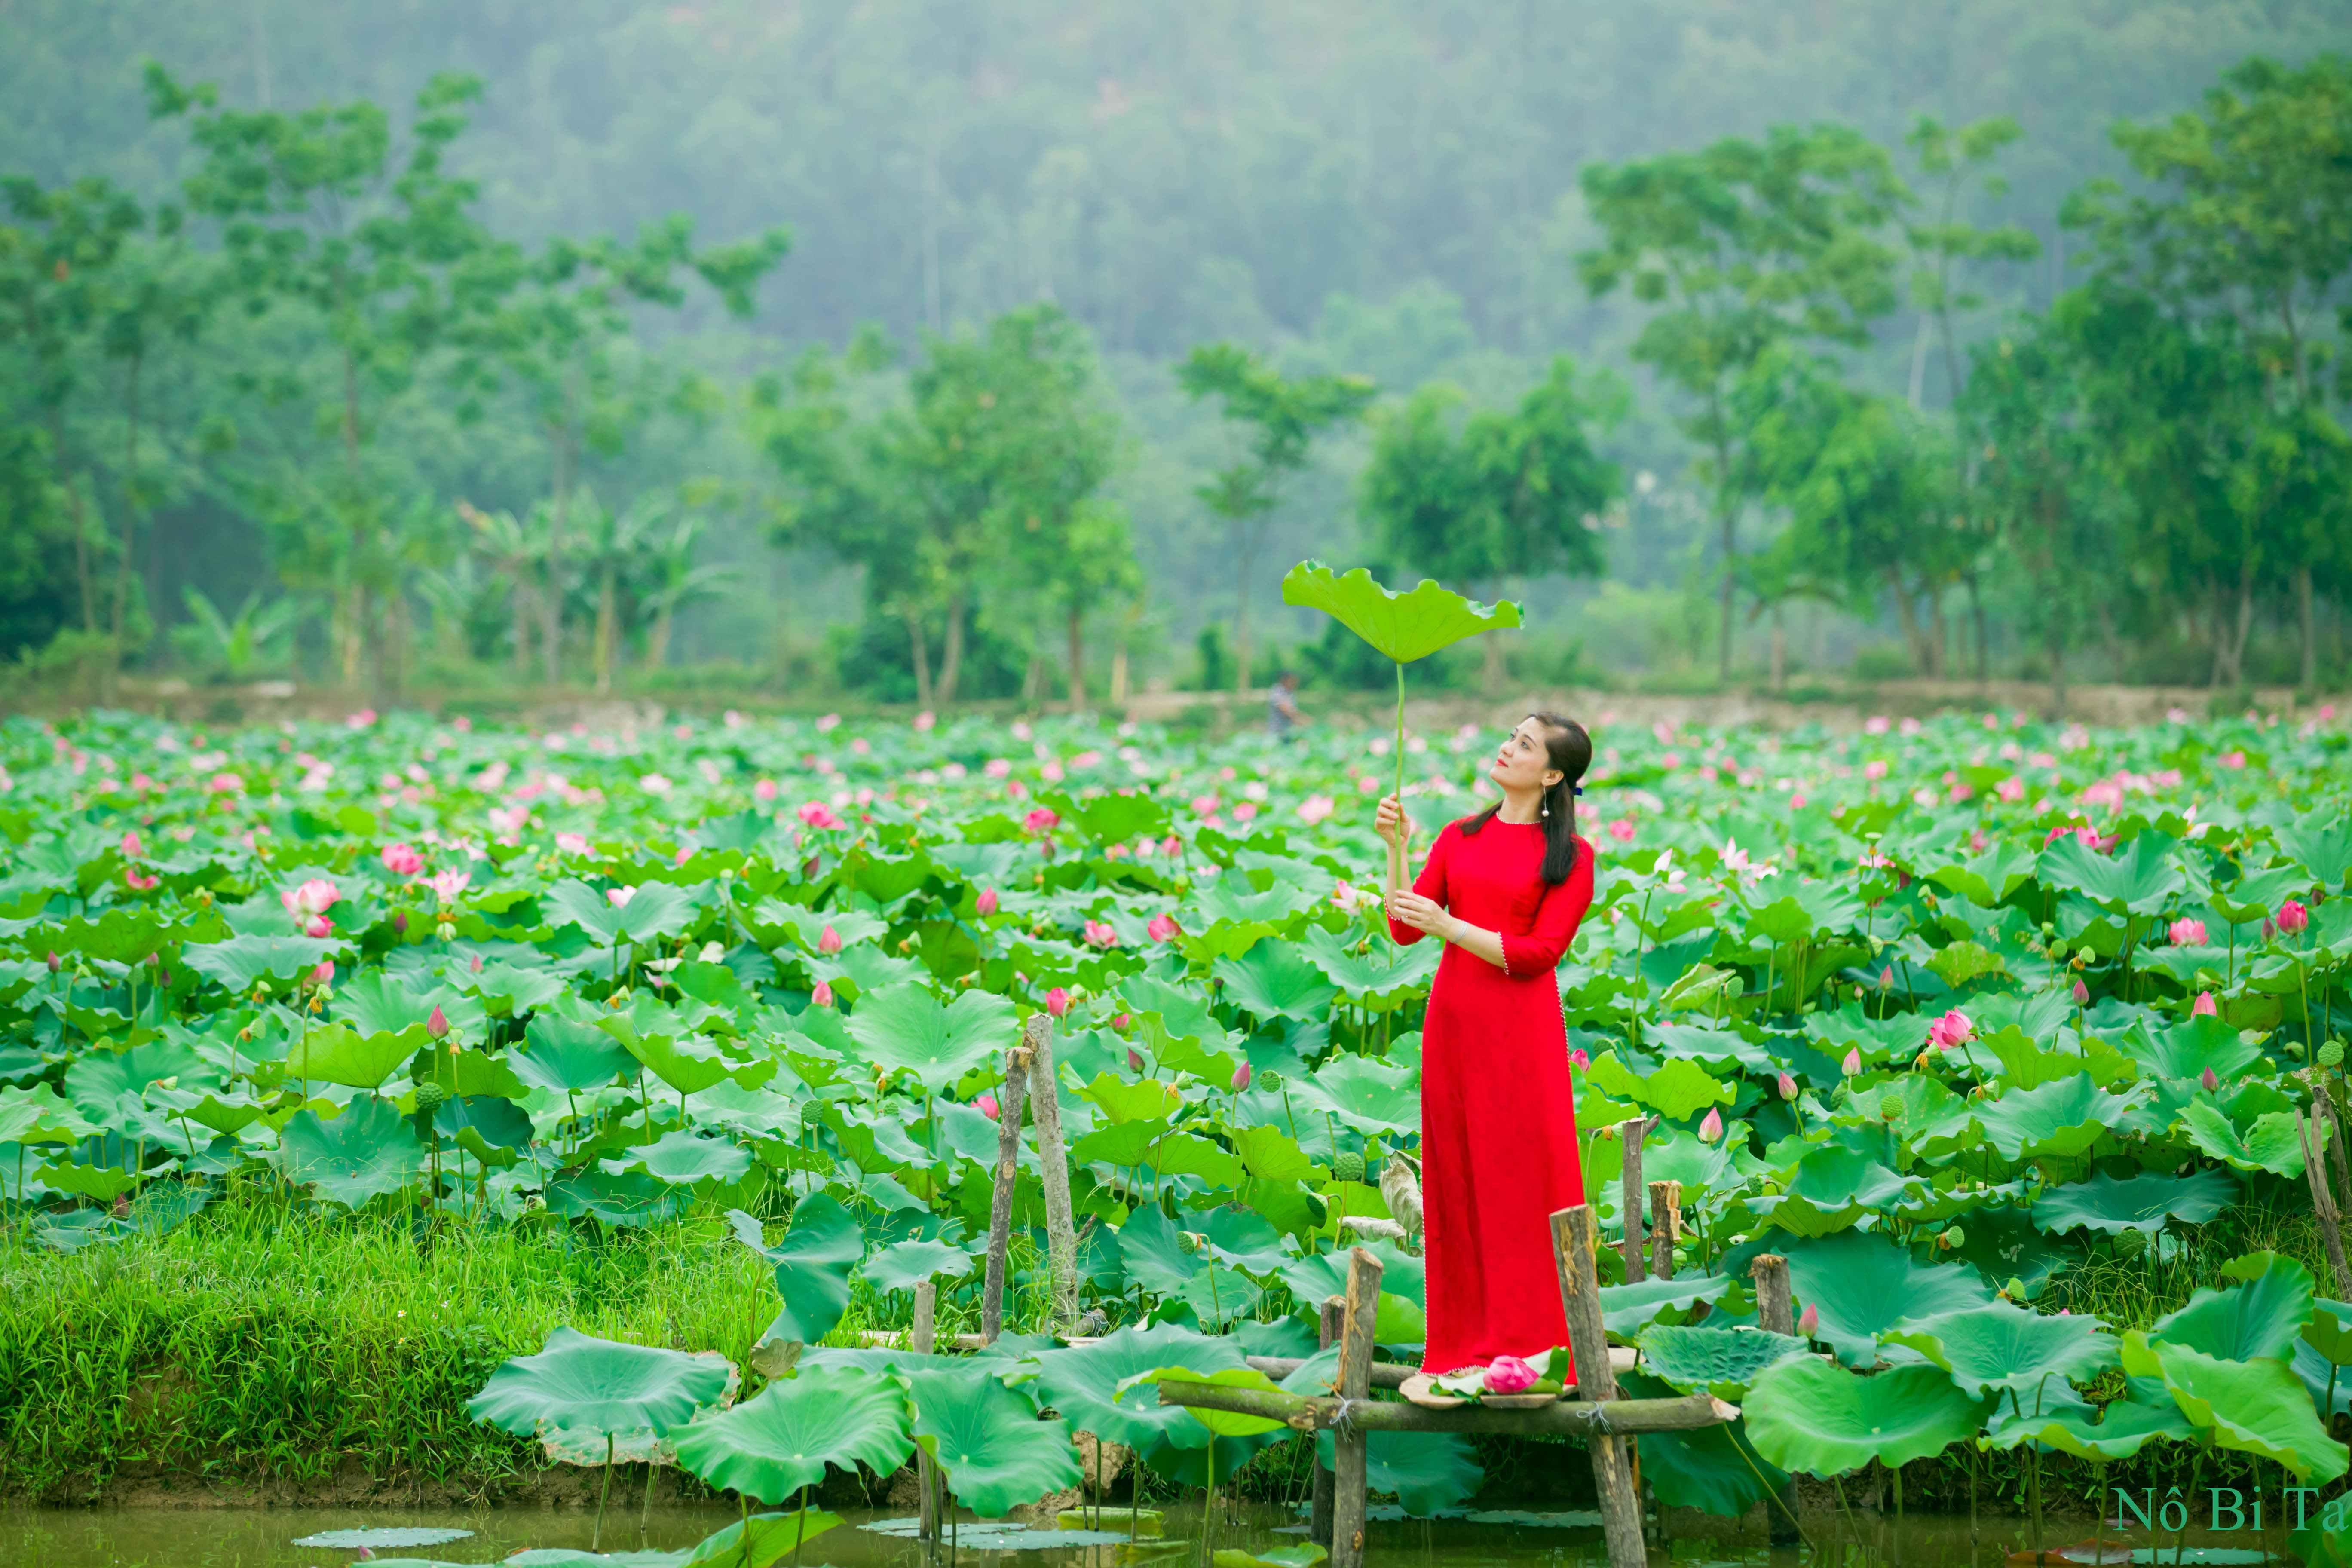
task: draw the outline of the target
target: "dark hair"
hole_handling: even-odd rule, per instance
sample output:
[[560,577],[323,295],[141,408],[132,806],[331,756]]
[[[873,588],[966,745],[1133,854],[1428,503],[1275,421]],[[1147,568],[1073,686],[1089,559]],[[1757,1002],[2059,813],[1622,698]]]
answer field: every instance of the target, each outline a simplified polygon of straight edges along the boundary
[[[1591,762],[1591,741],[1586,730],[1573,719],[1541,711],[1534,715],[1546,731],[1549,767],[1559,771],[1562,776],[1543,794],[1543,815],[1538,820],[1546,834],[1546,850],[1541,870],[1542,881],[1554,886],[1566,880],[1576,866],[1575,806],[1579,783]],[[1499,811],[1499,804],[1458,824],[1464,837],[1475,836]]]

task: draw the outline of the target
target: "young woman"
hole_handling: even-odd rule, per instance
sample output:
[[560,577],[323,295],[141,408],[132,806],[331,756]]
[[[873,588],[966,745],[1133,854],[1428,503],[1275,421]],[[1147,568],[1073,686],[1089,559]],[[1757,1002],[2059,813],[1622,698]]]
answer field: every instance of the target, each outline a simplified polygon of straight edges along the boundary
[[1446,944],[1428,1004],[1423,1031],[1421,1147],[1427,1269],[1427,1338],[1423,1369],[1436,1374],[1487,1363],[1502,1353],[1531,1358],[1568,1342],[1548,1223],[1550,1213],[1584,1201],[1562,1008],[1554,973],[1594,894],[1593,850],[1575,834],[1574,802],[1592,749],[1582,726],[1553,714],[1533,715],[1505,740],[1487,775],[1503,790],[1502,804],[1442,829],[1413,887],[1398,887],[1411,826],[1394,795],[1380,803],[1375,825],[1392,847],[1386,890],[1391,931],[1402,943],[1433,935]]

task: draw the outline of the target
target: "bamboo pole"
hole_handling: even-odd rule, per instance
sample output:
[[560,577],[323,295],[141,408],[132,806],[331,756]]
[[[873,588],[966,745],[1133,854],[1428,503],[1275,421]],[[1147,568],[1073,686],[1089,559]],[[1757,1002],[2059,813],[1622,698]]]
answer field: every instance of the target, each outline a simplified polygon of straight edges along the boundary
[[1068,1173],[1059,1113],[1051,1016],[1042,1012],[1033,1015],[1024,1028],[1024,1044],[1030,1054],[1029,1109],[1036,1128],[1046,1222],[1052,1325],[1055,1332],[1066,1338],[1077,1331],[1077,1291],[1076,1243]]
[[[1310,1542],[1329,1551],[1333,1538],[1335,1483],[1334,1470],[1320,1462],[1319,1447],[1314,1462],[1309,1534]],[[1330,1297],[1319,1308],[1319,1345],[1326,1349],[1339,1342],[1343,1333],[1346,1318],[1346,1302],[1343,1297]],[[1267,1373],[1278,1380],[1288,1373]]]
[[1621,1245],[1624,1282],[1638,1283],[1644,1276],[1643,1246],[1643,1152],[1647,1131],[1656,1123],[1654,1118],[1640,1118],[1620,1124],[1619,1131],[1623,1151],[1623,1159],[1620,1206],[1623,1223]]
[[[1750,1259],[1750,1272],[1756,1300],[1759,1325],[1767,1331],[1786,1336],[1796,1334],[1790,1277],[1785,1257],[1764,1253]],[[1792,1546],[1803,1540],[1794,1514],[1796,1500],[1794,1482],[1776,1492],[1768,1492],[1765,1500],[1769,1543],[1775,1546]]]
[[1361,1247],[1349,1250],[1348,1286],[1343,1306],[1337,1406],[1334,1411],[1333,1534],[1328,1568],[1362,1568],[1366,1521],[1368,1450],[1365,1426],[1356,1416],[1378,1408],[1370,1402],[1370,1371],[1374,1347],[1374,1326],[1383,1266]]
[[[1738,1419],[1740,1408],[1705,1393],[1655,1399],[1613,1399],[1602,1404],[1568,1398],[1531,1409],[1507,1409],[1475,1404],[1442,1410],[1402,1402],[1348,1401],[1345,1424],[1361,1433],[1381,1431],[1594,1437],[1596,1434],[1633,1435],[1695,1430]],[[1158,1384],[1161,1405],[1226,1411],[1278,1421],[1296,1432],[1336,1430],[1341,1420],[1339,1398],[1225,1386],[1171,1378]]]
[[1594,1258],[1599,1242],[1596,1220],[1590,1205],[1579,1205],[1553,1213],[1550,1221],[1563,1306],[1581,1405],[1594,1407],[1586,1418],[1592,1465],[1612,1568],[1645,1568],[1647,1559],[1638,1500],[1632,1480],[1626,1438],[1613,1434],[1622,1430],[1619,1408],[1607,1409],[1604,1427],[1599,1407],[1617,1400],[1618,1389],[1608,1350]]
[[1680,1187],[1679,1182],[1663,1181],[1648,1183],[1652,1230],[1651,1253],[1651,1273],[1654,1279],[1672,1279],[1675,1273],[1674,1255],[1681,1236]]
[[1007,1067],[999,1111],[999,1156],[994,1178],[982,1299],[982,1338],[983,1344],[993,1343],[1002,1331],[1012,1214],[1016,1191],[1024,1091],[1030,1058],[1027,1049],[1016,1047],[1007,1054]]
[[[938,1539],[937,1487],[932,1460],[929,1453],[918,1444],[916,1451],[919,1500],[919,1538],[929,1542]],[[930,1354],[934,1348],[937,1286],[934,1280],[927,1279],[917,1283],[914,1293],[914,1318],[911,1337],[912,1349],[919,1354]]]

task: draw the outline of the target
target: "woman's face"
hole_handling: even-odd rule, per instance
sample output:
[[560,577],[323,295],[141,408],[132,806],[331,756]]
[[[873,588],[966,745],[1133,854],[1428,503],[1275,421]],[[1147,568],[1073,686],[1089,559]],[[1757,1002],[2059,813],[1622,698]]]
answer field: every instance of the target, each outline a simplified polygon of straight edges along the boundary
[[1538,720],[1531,716],[1502,741],[1488,777],[1507,789],[1540,790],[1553,772],[1543,726]]

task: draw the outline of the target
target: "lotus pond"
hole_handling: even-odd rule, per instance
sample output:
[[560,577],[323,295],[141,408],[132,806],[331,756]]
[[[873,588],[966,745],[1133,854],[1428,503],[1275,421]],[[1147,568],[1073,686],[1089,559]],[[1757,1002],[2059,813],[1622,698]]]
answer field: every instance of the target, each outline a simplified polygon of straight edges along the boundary
[[[1380,1340],[1410,1360],[1426,1297],[1410,1203],[1423,1005],[1436,952],[1393,947],[1377,924],[1371,805],[1401,763],[1425,828],[1475,808],[1492,733],[1308,735],[1206,744],[1071,721],[691,721],[609,734],[358,713],[348,723],[203,732],[121,715],[0,726],[0,1186],[9,1221],[0,1313],[0,1489],[48,1500],[102,1497],[126,1476],[253,1485],[329,1475],[346,1461],[483,1496],[560,1459],[598,1467],[625,1442],[668,1446],[695,1485],[780,1508],[833,1471],[886,1475],[923,1447],[957,1499],[991,1514],[1078,1482],[1077,1433],[1132,1447],[1153,1495],[1297,1497],[1304,1440],[1156,1405],[1152,1373],[1256,1377],[1245,1356],[1306,1358],[1349,1243],[1382,1259]],[[1603,1251],[1607,1329],[1641,1355],[1635,1387],[1712,1390],[1747,1411],[1727,1429],[1640,1439],[1643,1482],[1659,1504],[1746,1517],[1792,1472],[1926,1507],[2054,1515],[2113,1488],[2341,1486],[2352,1323],[2334,1216],[2352,1197],[2341,1145],[2352,761],[2340,726],[2209,720],[2100,733],[1994,713],[1786,734],[1634,730],[1600,716],[1583,811],[1601,860],[1597,902],[1560,973],[1589,1184],[1605,1227],[1622,1232],[1627,1128],[1681,1206],[1675,1252],[1645,1279]],[[1005,1339],[990,1354],[918,1357],[904,1347],[919,1286],[936,1290],[941,1335],[979,1328],[1008,1052],[1040,1014],[1051,1035],[1065,1181],[1043,1182],[1038,1125],[1021,1127]],[[1496,1505],[1531,1468],[1510,1442],[1402,1433],[1373,1446],[1373,1488],[1414,1517]],[[573,1328],[584,1342],[678,1358],[617,1405],[600,1361],[564,1401],[499,1398]],[[1747,1265],[1768,1250],[1789,1258],[1799,1334],[1761,1329]],[[318,1348],[426,1377],[405,1401],[304,1371]],[[1048,1187],[1067,1188],[1074,1237],[1051,1244]],[[359,1276],[383,1282],[370,1311],[337,1309]]]

